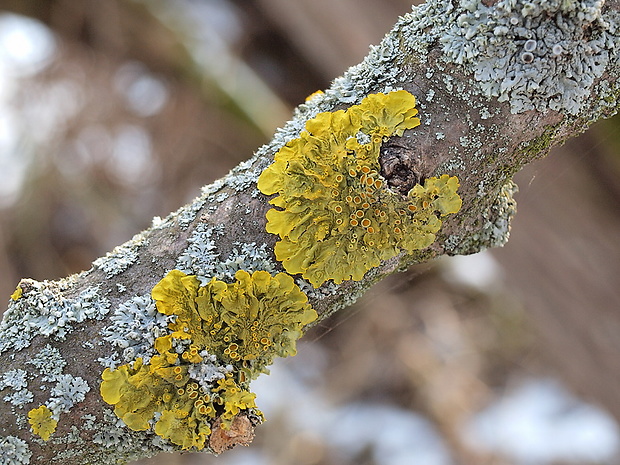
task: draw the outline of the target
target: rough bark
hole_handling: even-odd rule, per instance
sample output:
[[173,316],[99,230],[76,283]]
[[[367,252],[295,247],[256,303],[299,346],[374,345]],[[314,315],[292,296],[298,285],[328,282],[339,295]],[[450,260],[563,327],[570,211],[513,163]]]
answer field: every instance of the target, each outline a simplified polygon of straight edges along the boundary
[[[170,270],[181,268],[199,275],[225,279],[241,267],[284,271],[272,253],[277,237],[264,231],[269,198],[257,191],[256,180],[282,146],[299,135],[308,119],[320,112],[346,108],[370,94],[402,88],[417,96],[422,124],[384,143],[379,160],[383,177],[393,191],[406,192],[423,179],[444,174],[458,176],[463,206],[458,213],[447,217],[433,245],[419,252],[400,255],[367,272],[362,280],[325,284],[317,289],[301,284],[321,320],[354,302],[363,292],[387,275],[441,255],[466,254],[505,244],[515,210],[512,177],[525,164],[545,156],[550,148],[587,129],[590,124],[617,111],[620,2],[524,2],[516,1],[456,2],[430,1],[399,20],[380,45],[372,49],[365,61],[334,81],[331,87],[299,107],[292,120],[249,160],[232,171],[227,177],[207,187],[195,201],[162,219],[155,219],[152,227],[95,262],[90,270],[57,282],[22,280],[0,327],[0,348],[5,360],[0,386],[4,401],[0,405],[0,453],[16,455],[11,463],[112,463],[176,449],[151,432],[135,432],[123,427],[98,392],[104,365],[123,363],[128,354],[103,336],[115,331],[117,311],[150,296],[151,290]],[[60,411],[58,428],[47,442],[31,434],[26,413],[52,399],[68,406]],[[60,368],[45,366],[60,362]]]

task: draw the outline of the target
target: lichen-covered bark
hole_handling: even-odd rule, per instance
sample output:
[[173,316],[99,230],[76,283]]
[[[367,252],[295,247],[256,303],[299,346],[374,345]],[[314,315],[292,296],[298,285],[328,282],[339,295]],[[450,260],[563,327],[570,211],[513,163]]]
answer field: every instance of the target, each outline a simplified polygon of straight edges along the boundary
[[[227,177],[207,187],[195,201],[162,219],[155,218],[152,227],[97,261],[90,270],[57,282],[22,281],[11,299],[0,329],[0,349],[4,362],[0,377],[0,453],[10,464],[113,463],[180,448],[151,430],[136,431],[126,428],[99,393],[103,370],[133,363],[138,356],[153,355],[153,346],[166,335],[172,320],[155,305],[152,289],[173,269],[195,276],[202,287],[212,278],[232,284],[237,271],[278,273],[285,271],[272,252],[278,237],[265,230],[269,198],[257,189],[257,180],[279,149],[298,136],[318,113],[350,108],[368,95],[403,89],[416,96],[421,124],[383,142],[378,159],[382,178],[392,191],[405,193],[428,178],[444,175],[458,176],[463,204],[458,213],[446,217],[434,243],[420,251],[400,254],[369,270],[360,281],[326,282],[316,289],[297,275],[295,281],[321,320],[352,303],[371,285],[391,273],[444,254],[466,254],[501,245],[508,239],[510,221],[515,212],[513,174],[526,164],[545,155],[549,148],[587,129],[592,122],[617,112],[619,55],[620,2],[591,1],[475,1],[448,2],[431,0],[400,20],[379,46],[373,48],[365,61],[334,81],[333,85],[298,108],[292,120],[249,160],[232,171]],[[249,440],[257,416],[239,415],[229,429]],[[217,439],[204,449],[218,452],[235,443],[218,424],[212,425]],[[220,363],[220,374],[229,369]]]

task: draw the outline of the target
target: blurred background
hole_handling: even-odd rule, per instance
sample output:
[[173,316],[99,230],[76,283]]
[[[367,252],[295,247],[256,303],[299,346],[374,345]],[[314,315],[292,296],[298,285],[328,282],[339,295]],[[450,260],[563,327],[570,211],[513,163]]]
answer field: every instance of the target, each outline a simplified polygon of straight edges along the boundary
[[[138,464],[303,465],[620,464],[620,183],[620,119],[601,123],[519,174],[518,212],[509,244],[503,248],[420,266],[378,284],[356,305],[341,312],[307,334],[295,358],[277,361],[270,376],[263,376],[252,385],[268,421],[258,429],[254,445],[215,457],[201,454],[164,454]],[[0,0],[0,294],[8,299],[20,278],[54,279],[89,268],[93,260],[150,225],[153,216],[163,216],[197,196],[200,189],[246,159],[288,119],[292,108],[362,58],[411,4],[405,0]]]

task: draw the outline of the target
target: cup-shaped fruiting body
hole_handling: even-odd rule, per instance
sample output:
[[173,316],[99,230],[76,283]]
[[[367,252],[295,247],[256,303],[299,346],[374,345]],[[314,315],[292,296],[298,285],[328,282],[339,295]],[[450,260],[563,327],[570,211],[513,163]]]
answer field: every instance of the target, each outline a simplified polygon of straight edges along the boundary
[[536,49],[537,45],[537,41],[533,39],[528,39],[524,44],[524,50],[527,52],[532,52]]
[[[300,337],[304,326],[318,317],[291,277],[283,273],[273,276],[265,271],[248,272],[239,270],[234,283],[227,283],[214,278],[205,286],[201,286],[196,276],[186,275],[178,270],[172,270],[151,290],[158,312],[176,316],[169,325],[170,333],[155,339],[154,348],[157,352],[147,364],[140,358],[115,370],[105,369],[100,389],[103,400],[114,407],[114,412],[131,429],[141,431],[151,429],[158,435],[183,449],[204,449],[215,421],[226,430],[243,410],[261,417],[254,402],[255,395],[247,389],[247,383],[272,363],[274,356],[295,355],[296,339]],[[219,365],[227,368],[221,371],[207,360],[217,360]]]
[[423,185],[417,185],[405,196],[390,190],[380,173],[379,156],[382,143],[391,136],[402,136],[403,132],[420,124],[415,107],[415,97],[405,90],[385,93],[372,94],[348,109],[321,113],[306,123],[305,130],[276,153],[274,162],[259,176],[258,187],[265,195],[278,194],[269,202],[276,207],[267,212],[267,231],[281,237],[275,246],[275,255],[289,274],[300,274],[316,287],[330,279],[338,284],[348,279],[361,280],[367,271],[404,250],[408,252],[425,248],[433,243],[442,223],[439,217],[459,211],[462,201],[456,193],[459,186],[457,178],[446,175],[427,179]]
[[50,437],[56,429],[58,421],[53,418],[51,410],[46,405],[41,405],[40,407],[32,409],[28,413],[28,421],[31,427],[33,433],[41,437],[44,441],[48,441]]

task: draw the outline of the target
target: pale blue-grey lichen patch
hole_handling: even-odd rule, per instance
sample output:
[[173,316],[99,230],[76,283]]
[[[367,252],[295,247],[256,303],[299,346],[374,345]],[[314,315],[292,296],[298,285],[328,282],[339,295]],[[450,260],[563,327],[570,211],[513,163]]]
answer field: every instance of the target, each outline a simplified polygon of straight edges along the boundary
[[188,373],[191,379],[195,380],[206,392],[210,392],[217,380],[224,379],[227,373],[231,373],[233,369],[232,365],[224,365],[217,363],[217,358],[214,354],[209,354],[205,349],[199,353],[203,360],[190,366]]
[[97,358],[97,360],[101,365],[102,367],[107,368],[114,369],[123,363],[119,360],[119,353],[115,352],[110,353],[104,357]]
[[4,397],[3,400],[10,403],[15,406],[20,407],[33,401],[34,398],[32,392],[26,389],[20,389],[9,394]]
[[[213,276],[212,271],[214,266],[219,260],[219,255],[216,242],[219,230],[205,223],[200,223],[192,233],[188,240],[188,245],[178,258],[176,268],[188,274],[193,274],[199,277]],[[207,284],[203,280],[201,284]]]
[[51,397],[44,403],[52,412],[54,419],[58,420],[60,414],[69,412],[74,405],[84,400],[86,395],[91,390],[87,383],[83,378],[69,374],[62,374],[57,377],[56,382],[50,391]]
[[[139,357],[147,361],[155,354],[153,347],[155,339],[167,333],[167,328],[170,318],[157,311],[154,302],[149,293],[141,296],[136,296],[120,304],[110,318],[110,324],[102,330],[103,339],[119,350],[118,356],[124,364]],[[114,368],[119,362],[116,354],[111,354],[98,361],[105,367]]]
[[23,370],[19,369],[15,369],[4,372],[0,381],[0,391],[8,387],[14,390],[19,390],[27,387],[27,372]]
[[106,448],[113,448],[116,450],[127,443],[127,433],[121,420],[111,413],[112,412],[105,411],[110,418],[111,423],[109,424],[99,421],[94,415],[84,415],[82,418],[84,422],[83,425],[84,429],[90,431],[94,431],[93,438],[93,442],[103,446]]
[[25,465],[29,464],[32,453],[27,443],[21,439],[13,436],[8,436],[4,437],[0,437],[0,457],[2,465]]
[[232,281],[237,271],[241,270],[245,270],[250,273],[261,270],[266,271],[273,275],[277,272],[274,261],[270,258],[271,253],[268,247],[264,244],[235,242],[232,250],[226,259],[214,263],[213,276],[221,277]]
[[62,356],[59,350],[49,344],[48,344],[29,360],[25,363],[32,364],[39,374],[38,378],[44,382],[55,382],[62,373],[67,363]]
[[126,270],[133,264],[137,262],[139,257],[138,250],[148,242],[143,232],[136,235],[130,240],[123,244],[114,248],[111,252],[93,262],[93,267],[102,270],[108,277],[112,277]]
[[[207,201],[208,195],[207,193],[204,193],[197,197],[189,204],[182,207],[173,214],[176,220],[181,227],[185,228],[194,221],[196,217]],[[217,189],[221,188],[221,182],[215,182],[219,185]]]
[[227,186],[237,192],[247,192],[251,190],[255,190],[255,184],[262,169],[254,164],[252,159],[243,162],[238,165],[229,172],[224,179]]
[[306,280],[301,277],[296,278],[296,282],[299,287],[307,296],[310,301],[319,300],[336,295],[340,287],[340,286],[330,281],[325,283],[318,288],[314,288],[314,286],[310,284],[310,282]]
[[488,8],[481,0],[461,1],[460,8],[445,6],[444,13],[450,16],[435,30],[448,60],[468,67],[473,73],[484,95],[509,102],[512,113],[519,113],[529,110],[545,111],[549,109],[577,115],[591,92],[595,80],[602,76],[611,59],[618,54],[620,43],[615,26],[602,18],[601,12],[604,1],[598,0],[502,0]]
[[102,429],[102,422],[100,422],[96,416],[89,414],[81,416],[83,430],[93,431],[93,443],[101,445],[107,448],[115,448],[121,445],[124,439],[124,432],[122,427],[117,428],[106,425]]
[[[83,401],[90,388],[84,379],[64,372],[67,363],[57,349],[48,344],[26,362],[34,367],[31,374],[37,381],[41,390],[49,393],[49,397],[45,402],[46,407],[51,411],[54,419],[58,420],[61,413],[67,413],[76,404]],[[4,398],[5,401],[9,401],[15,405],[22,406],[33,401],[32,393],[24,395],[27,385],[27,376],[24,370],[17,369],[6,372],[0,382],[0,390],[5,387],[10,386],[17,392],[22,392],[21,396],[23,400],[18,403],[14,401],[15,395],[10,399]]]
[[460,235],[452,234],[454,235],[449,235],[444,242],[444,250],[449,253],[451,254],[455,254],[454,251],[456,250],[460,243],[462,239]]
[[21,297],[15,301],[11,300],[0,324],[0,353],[10,350],[19,351],[29,346],[33,336],[42,335],[60,341],[65,340],[66,336],[71,332],[75,323],[81,323],[88,319],[102,320],[109,311],[110,302],[104,297],[98,294],[98,287],[90,287],[84,290],[76,298],[65,298],[61,292],[66,289],[62,283],[38,282],[31,280],[22,280],[22,287],[26,289]]
[[251,272],[261,270],[267,271],[272,274],[277,273],[276,266],[266,245],[253,242],[248,243],[236,241],[232,244],[232,249],[227,253],[220,252],[218,243],[224,234],[223,229],[219,227],[213,227],[205,223],[200,223],[188,239],[188,245],[178,258],[175,268],[188,274],[197,276],[202,285],[206,285],[214,275],[223,279],[233,280],[236,272],[242,269]]
[[155,230],[158,229],[162,229],[169,225],[169,221],[168,218],[163,219],[159,216],[155,216],[152,218],[151,229]]
[[451,236],[449,241],[444,244],[447,252],[453,255],[464,255],[479,252],[488,248],[494,248],[503,246],[509,239],[511,223],[512,219],[516,213],[516,202],[513,196],[518,190],[518,186],[511,180],[504,183],[500,189],[496,199],[492,206],[486,211],[481,212],[482,220],[480,229],[476,232],[470,233],[465,237],[456,236]]
[[3,398],[4,401],[10,403],[14,406],[20,407],[34,400],[32,392],[28,390],[27,372],[20,369],[14,369],[3,373],[2,377],[0,380],[0,391],[7,391]]
[[106,450],[105,454],[101,454],[97,457],[91,457],[90,465],[107,465],[111,463],[124,463],[154,455],[159,452],[173,452],[173,447],[168,443],[149,431],[136,432],[129,429],[110,409],[103,408],[101,418],[91,415],[83,415],[82,429],[92,432],[94,443],[103,446]]

